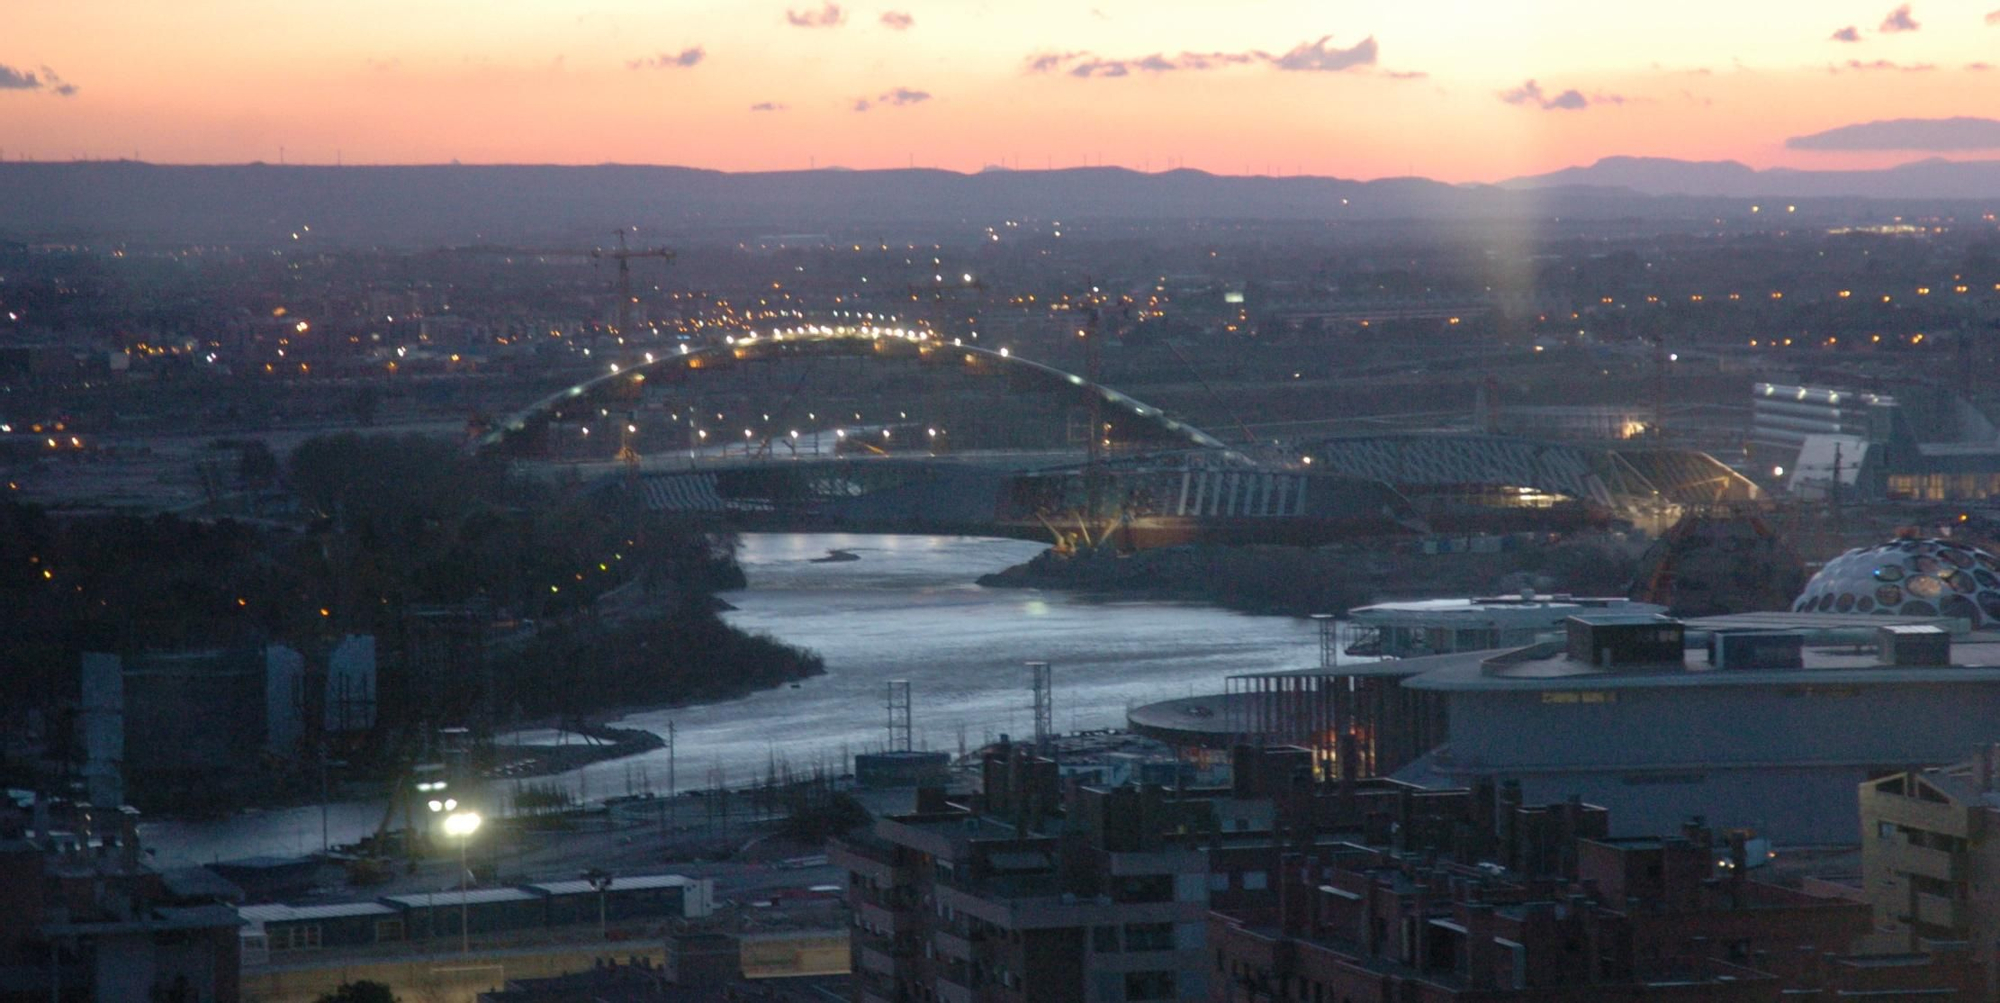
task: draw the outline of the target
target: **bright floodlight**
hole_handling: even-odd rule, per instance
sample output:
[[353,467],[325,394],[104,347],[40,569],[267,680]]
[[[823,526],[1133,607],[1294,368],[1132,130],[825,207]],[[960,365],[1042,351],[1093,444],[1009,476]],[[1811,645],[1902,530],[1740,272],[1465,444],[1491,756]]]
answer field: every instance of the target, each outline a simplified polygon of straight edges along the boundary
[[469,837],[479,828],[482,821],[481,817],[478,813],[468,811],[454,813],[446,817],[443,824],[444,831],[448,836],[462,837]]
[[444,806],[440,800],[430,800],[427,805],[430,811],[435,812],[442,811]]

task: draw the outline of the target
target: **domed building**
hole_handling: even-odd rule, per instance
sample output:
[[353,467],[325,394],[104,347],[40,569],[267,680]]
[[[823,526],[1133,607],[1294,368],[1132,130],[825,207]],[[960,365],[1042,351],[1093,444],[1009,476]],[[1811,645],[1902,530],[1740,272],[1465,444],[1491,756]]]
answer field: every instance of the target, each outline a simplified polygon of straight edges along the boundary
[[1827,612],[1914,616],[1943,616],[1966,620],[1974,630],[2000,624],[2000,558],[1982,549],[1955,541],[1934,539],[1901,539],[1873,547],[1853,549],[1828,562],[1808,583],[1791,608],[1796,612]]

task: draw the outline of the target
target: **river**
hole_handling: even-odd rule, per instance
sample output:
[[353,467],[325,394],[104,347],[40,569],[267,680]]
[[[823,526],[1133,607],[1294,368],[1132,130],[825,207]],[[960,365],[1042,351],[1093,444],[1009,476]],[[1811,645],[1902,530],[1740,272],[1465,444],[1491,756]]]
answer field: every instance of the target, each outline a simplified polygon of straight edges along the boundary
[[[760,780],[775,759],[798,769],[839,765],[847,754],[882,748],[886,740],[886,682],[910,680],[916,746],[955,752],[1006,733],[1021,735],[1033,730],[1027,661],[1051,662],[1055,726],[1065,731],[1122,725],[1127,706],[1218,689],[1229,673],[1315,665],[1318,633],[1310,620],[1236,613],[1197,604],[1085,599],[1058,592],[983,588],[974,579],[1033,557],[1041,544],[990,538],[829,534],[745,534],[738,554],[750,587],[722,596],[737,609],[724,617],[735,626],[819,651],[828,670],[819,678],[721,703],[634,713],[613,724],[666,733],[670,720],[675,727],[678,789]],[[141,833],[163,867],[259,854],[287,855],[319,849],[322,813],[314,807],[249,813],[218,820],[148,822]],[[591,799],[668,786],[668,752],[663,749],[590,766],[552,779]],[[374,829],[384,810],[379,803],[332,805],[326,816],[327,835],[333,843],[349,842]],[[853,552],[860,560],[814,564],[834,548]]]

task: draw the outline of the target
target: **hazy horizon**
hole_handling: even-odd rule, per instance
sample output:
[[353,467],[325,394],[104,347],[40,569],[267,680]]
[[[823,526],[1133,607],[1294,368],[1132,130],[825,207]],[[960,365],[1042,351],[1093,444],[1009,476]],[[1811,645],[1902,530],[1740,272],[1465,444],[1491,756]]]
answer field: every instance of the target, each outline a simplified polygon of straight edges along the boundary
[[959,171],[1117,165],[1149,173],[1180,165],[1228,176],[1420,177],[1486,183],[1624,156],[1738,161],[1754,168],[1867,169],[1923,158],[2000,152],[2000,122],[1988,117],[2000,18],[1991,0],[1736,4],[1699,0],[1665,9],[1545,2],[1461,6],[1445,11],[1371,0],[1333,10],[1302,0],[1258,0],[1219,13],[1211,4],[1107,0],[1085,8],[1044,0],[999,6],[915,0],[866,5],[815,0],[750,4],[605,0],[585,10],[539,2],[468,9],[438,2],[161,5],[135,0],[14,11],[0,59],[0,119],[9,127],[1,156],[187,163],[444,164],[678,164],[735,172],[920,166]]

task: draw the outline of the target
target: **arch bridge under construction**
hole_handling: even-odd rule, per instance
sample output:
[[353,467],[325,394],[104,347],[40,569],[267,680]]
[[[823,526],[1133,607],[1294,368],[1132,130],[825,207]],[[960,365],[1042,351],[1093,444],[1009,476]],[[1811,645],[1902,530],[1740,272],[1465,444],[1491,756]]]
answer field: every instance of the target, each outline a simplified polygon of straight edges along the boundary
[[795,327],[654,353],[547,396],[486,430],[475,448],[509,458],[542,476],[593,482],[604,490],[633,490],[654,510],[713,513],[745,528],[996,534],[1055,540],[1060,545],[1135,548],[1204,540],[1307,543],[1422,530],[1408,499],[1379,479],[1259,465],[1224,441],[1140,401],[1078,375],[925,331],[862,324]]

